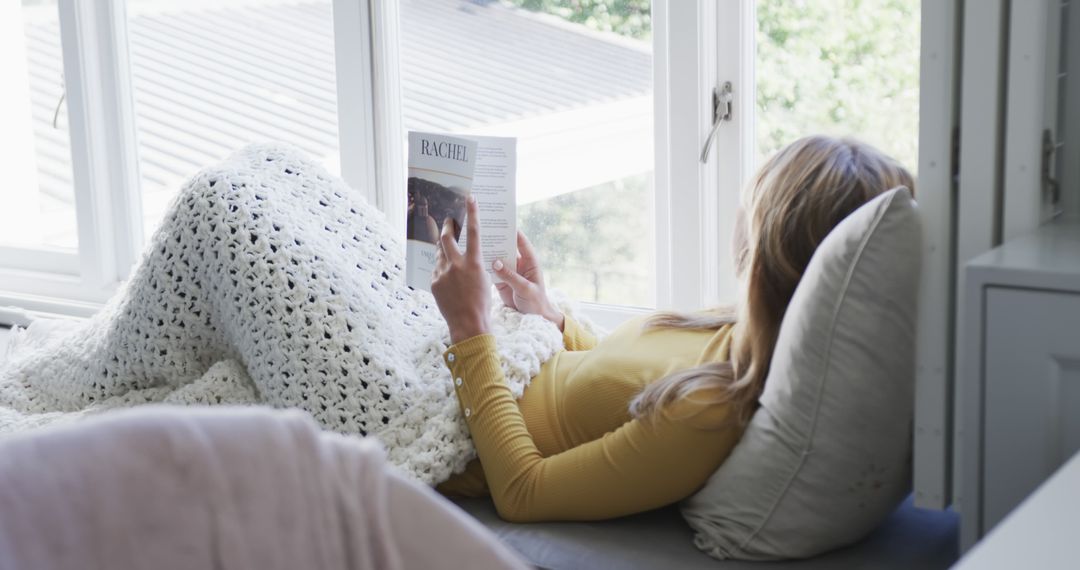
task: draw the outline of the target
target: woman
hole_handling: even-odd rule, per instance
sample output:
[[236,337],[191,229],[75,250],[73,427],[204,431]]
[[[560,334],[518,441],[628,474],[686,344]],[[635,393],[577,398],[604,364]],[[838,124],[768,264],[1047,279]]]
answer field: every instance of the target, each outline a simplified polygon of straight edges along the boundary
[[[540,267],[527,239],[519,234],[520,257],[516,271],[497,262],[493,268],[502,281],[498,288],[505,304],[522,312],[541,315],[563,330],[566,351],[547,361],[518,402],[505,386],[488,323],[489,281],[481,263],[476,215],[468,215],[469,247],[461,253],[445,223],[431,291],[449,327],[453,345],[444,353],[479,456],[466,470],[438,487],[448,495],[491,495],[501,517],[510,521],[579,520],[612,518],[674,503],[698,490],[729,454],[757,405],[785,310],[818,243],[847,215],[877,195],[900,185],[913,189],[913,177],[895,161],[863,143],[818,136],[801,139],[778,152],[762,168],[744,194],[734,248],[741,295],[737,306],[693,314],[665,313],[630,321],[600,343],[553,307],[545,293]],[[470,201],[469,212],[475,214],[477,205]]]
[[[505,383],[489,320],[489,280],[481,264],[479,230],[473,221],[465,253],[456,249],[454,224],[443,225],[441,254],[432,286],[441,319],[427,294],[405,288],[396,232],[339,180],[287,148],[255,146],[195,176],[178,195],[129,280],[107,307],[73,332],[0,368],[0,434],[150,401],[174,404],[255,404],[302,409],[326,429],[357,435],[376,435],[387,447],[387,460],[416,479],[440,485],[444,494],[490,494],[503,517],[520,521],[611,518],[675,502],[696,491],[732,451],[761,391],[784,310],[817,244],[844,217],[877,194],[913,180],[896,162],[856,142],[814,137],[798,141],[769,159],[745,194],[734,251],[742,290],[737,307],[688,315],[664,314],[629,322],[600,343],[550,304],[533,249],[522,235],[516,268],[495,266],[504,303],[522,313],[540,315],[562,330],[562,338],[537,317],[516,316],[519,329],[539,329],[513,350],[523,352],[548,344],[528,357],[541,363],[519,402],[515,401]],[[525,365],[507,366],[510,380],[528,378]],[[480,461],[467,464],[468,429]],[[438,361],[447,324],[452,344]],[[449,378],[461,406],[447,399]]]

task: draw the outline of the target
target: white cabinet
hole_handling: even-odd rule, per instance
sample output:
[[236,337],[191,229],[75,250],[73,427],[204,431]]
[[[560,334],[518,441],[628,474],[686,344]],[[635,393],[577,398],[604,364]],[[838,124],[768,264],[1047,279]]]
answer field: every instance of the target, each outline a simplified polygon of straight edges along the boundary
[[984,530],[996,524],[1080,448],[1080,323],[1080,294],[999,287],[992,287],[985,290],[985,337],[984,368],[985,396],[984,439]]
[[957,502],[961,515],[961,546],[966,550],[1007,515],[1080,448],[1080,224],[1054,224],[1014,240],[971,261],[966,267],[960,337],[961,344],[957,393]]

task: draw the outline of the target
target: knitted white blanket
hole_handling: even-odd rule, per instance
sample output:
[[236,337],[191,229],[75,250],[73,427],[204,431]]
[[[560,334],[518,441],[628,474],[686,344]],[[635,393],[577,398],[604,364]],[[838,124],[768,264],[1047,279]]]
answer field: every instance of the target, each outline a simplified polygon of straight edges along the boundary
[[[245,148],[221,165],[200,172],[181,190],[128,282],[100,313],[72,331],[30,351],[17,352],[0,372],[0,434],[113,409],[154,402],[178,404],[262,404],[306,410],[325,428],[341,433],[377,436],[388,449],[388,460],[424,484],[437,484],[462,469],[475,454],[441,355],[448,345],[448,331],[430,295],[404,286],[402,245],[379,212],[337,178],[289,147],[260,145]],[[555,326],[536,316],[525,316],[497,305],[493,325],[509,386],[517,397],[546,360],[561,348],[561,335]]]

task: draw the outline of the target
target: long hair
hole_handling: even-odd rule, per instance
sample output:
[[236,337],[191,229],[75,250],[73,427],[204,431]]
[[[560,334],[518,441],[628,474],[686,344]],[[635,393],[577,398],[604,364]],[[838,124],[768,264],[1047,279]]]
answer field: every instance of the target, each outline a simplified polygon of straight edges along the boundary
[[764,385],[783,316],[816,247],[835,226],[858,207],[887,190],[903,185],[914,193],[914,181],[910,173],[896,161],[868,145],[854,140],[813,135],[796,141],[770,157],[742,194],[742,204],[733,244],[739,293],[735,306],[694,313],[659,313],[646,322],[647,329],[674,328],[713,330],[732,325],[730,361],[709,363],[677,372],[647,386],[629,405],[632,416],[647,418],[671,402],[692,396],[711,403],[730,403],[733,407],[733,419],[744,426],[752,415]]

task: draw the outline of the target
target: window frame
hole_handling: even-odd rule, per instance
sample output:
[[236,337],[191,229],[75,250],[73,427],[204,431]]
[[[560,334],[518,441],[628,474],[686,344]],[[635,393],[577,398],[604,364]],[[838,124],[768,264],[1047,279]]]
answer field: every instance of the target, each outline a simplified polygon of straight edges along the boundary
[[[753,168],[754,128],[754,5],[752,0],[654,0],[652,8],[654,43],[654,130],[655,168],[654,181],[655,305],[660,310],[690,311],[734,302],[737,286],[729,243],[734,230],[740,190]],[[705,164],[700,161],[701,150],[712,127],[712,91],[729,80],[733,86],[732,118],[720,127]],[[636,315],[647,313],[647,309],[583,302],[583,311],[601,325],[610,327]]]
[[57,4],[71,144],[72,173],[78,240],[77,253],[31,248],[0,248],[0,305],[13,305],[39,313],[87,316],[106,301],[134,265],[142,245],[141,202],[138,192],[138,160],[128,58],[125,1],[105,0],[98,2],[59,0]]
[[[916,339],[916,361],[913,454],[913,477],[914,503],[918,508],[944,509],[952,500],[952,423],[955,316],[958,267],[956,228],[953,223],[958,217],[958,168],[960,71],[965,68],[961,56],[963,10],[960,0],[921,3],[920,105],[918,158],[919,164],[918,195],[923,225],[923,266],[920,284]],[[986,45],[978,45],[978,50],[967,52],[969,57],[982,57],[993,53]],[[983,34],[983,40],[997,41]],[[981,116],[975,124],[983,123]]]
[[[392,227],[404,231],[405,205],[403,179],[405,171],[401,115],[402,111],[398,63],[399,14],[397,2],[357,2],[353,0],[333,0],[333,15],[341,168],[342,179],[385,213]],[[342,105],[340,101],[355,101],[356,105]]]
[[[78,252],[65,248],[60,248],[49,246],[35,247],[23,244],[18,245],[10,244],[0,245],[0,268],[11,268],[23,271],[54,273],[65,275],[78,275],[79,267],[79,261]],[[23,7],[19,4],[12,4],[5,9],[13,12],[18,20],[16,29],[21,33],[25,33],[26,22],[23,21]],[[14,70],[18,72],[29,72],[29,61],[24,61],[25,68]],[[30,84],[28,81],[25,85],[29,98],[33,96],[29,92]],[[59,9],[57,5],[55,12],[59,22]],[[22,56],[26,58],[29,54],[28,49]],[[35,133],[31,132],[29,136],[33,137]],[[30,152],[37,152],[33,147]],[[0,280],[4,274],[0,272]]]

